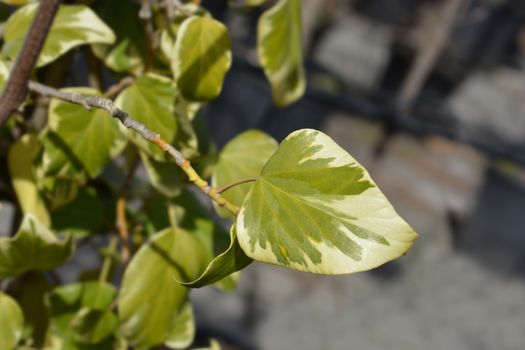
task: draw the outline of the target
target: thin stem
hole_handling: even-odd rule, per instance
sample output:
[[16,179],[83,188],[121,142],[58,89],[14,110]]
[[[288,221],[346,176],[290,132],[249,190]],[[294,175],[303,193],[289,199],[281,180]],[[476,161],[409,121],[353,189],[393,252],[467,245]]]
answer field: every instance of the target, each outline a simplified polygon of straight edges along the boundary
[[216,189],[217,193],[221,194],[226,191],[236,186],[247,183],[257,181],[259,177],[257,176],[255,177],[251,177],[243,179],[238,180],[222,186]]
[[32,72],[43,46],[57,11],[61,2],[60,0],[42,0],[27,35],[22,48],[18,55],[14,66],[7,82],[0,97],[0,125],[3,125],[9,116],[15,112],[24,99],[27,91],[27,85]]
[[117,83],[109,87],[104,94],[104,97],[109,98],[111,98],[117,95],[123,90],[129,86],[134,82],[134,78],[135,77],[129,76],[122,79]]
[[99,283],[103,283],[107,281],[108,279],[112,261],[116,249],[117,243],[117,238],[116,236],[112,236],[106,252],[105,251],[105,256],[103,262],[103,263],[99,277]]
[[126,194],[128,190],[130,184],[132,180],[136,169],[139,163],[138,160],[138,156],[135,154],[132,160],[131,160],[127,175],[121,190],[118,196],[116,207],[116,224],[117,232],[121,241],[122,246],[121,255],[121,260],[123,265],[126,266],[128,263],[131,255],[130,251],[129,240],[129,231],[126,216]]
[[61,91],[39,83],[30,81],[29,84],[29,89],[34,92],[43,95],[59,99],[68,102],[80,105],[89,110],[93,108],[97,108],[105,110],[112,116],[117,119],[126,127],[133,130],[148,141],[154,144],[171,156],[177,165],[185,172],[188,177],[190,182],[194,183],[199,189],[220,206],[237,215],[240,209],[221,196],[216,189],[210,186],[205,180],[200,177],[182,153],[160,137],[160,135],[150,130],[144,125],[133,119],[125,112],[116,107],[112,101],[108,99],[96,96],[84,96],[80,94]]
[[129,238],[129,234],[127,222],[126,217],[126,199],[124,194],[118,196],[116,207],[116,224],[117,230],[120,240],[122,244],[121,255],[121,260],[123,265],[126,266],[129,260],[130,256]]

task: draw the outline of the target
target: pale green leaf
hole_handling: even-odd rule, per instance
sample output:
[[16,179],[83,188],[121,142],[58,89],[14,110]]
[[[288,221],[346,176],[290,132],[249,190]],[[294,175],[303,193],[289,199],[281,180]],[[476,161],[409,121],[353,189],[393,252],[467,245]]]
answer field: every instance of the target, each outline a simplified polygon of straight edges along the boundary
[[9,70],[5,63],[1,60],[0,61],[0,93],[2,90],[4,85],[8,78],[9,74]]
[[[91,346],[87,346],[79,343],[74,339],[80,336],[74,332],[79,330],[82,322],[81,319],[86,309],[99,311],[103,313],[107,312],[114,300],[117,294],[117,290],[111,284],[92,281],[94,282],[77,283],[61,286],[55,289],[47,295],[46,302],[49,308],[51,314],[50,335],[57,344],[56,349],[65,350],[114,350],[116,342],[113,337],[106,337],[95,345]],[[99,330],[91,329],[91,336],[94,334],[98,336],[104,333]]]
[[[174,105],[176,94],[176,90],[173,83],[170,79],[150,73],[142,76],[135,80],[133,84],[120,93],[115,102],[117,106],[128,113],[133,118],[158,134],[168,143],[172,143],[177,133],[178,127],[177,119],[174,114]],[[160,148],[145,140],[134,131],[129,131],[130,140],[150,155],[161,161],[165,160],[164,154]]]
[[116,330],[118,326],[118,320],[116,315],[110,311],[93,309],[88,307],[83,307],[74,317],[71,322],[71,326],[74,333],[74,340],[79,343],[95,344],[104,340],[113,334]]
[[[71,49],[84,44],[112,44],[115,40],[115,36],[110,28],[103,22],[98,17],[89,7],[82,5],[61,5],[55,18],[40,55],[37,63],[37,67],[43,66],[53,61]],[[38,4],[29,4],[17,10],[10,18],[5,25],[3,34],[5,43],[2,49],[2,55],[11,60],[15,59],[22,46],[24,40],[37,10]]]
[[181,193],[181,183],[180,179],[181,175],[181,169],[172,161],[160,162],[150,158],[149,156],[141,152],[140,155],[152,186],[163,195],[169,198],[176,196]]
[[[220,154],[216,165],[212,173],[212,187],[219,187],[231,183],[235,181],[257,176],[266,162],[277,148],[277,142],[270,136],[261,131],[255,130],[248,130],[239,135],[226,144]],[[253,183],[246,183],[232,188],[223,193],[224,198],[238,206],[242,205],[245,197]],[[234,219],[233,214],[219,207],[214,203],[216,210],[222,217]]]
[[4,237],[0,237],[0,279],[10,276],[17,276],[27,271],[34,270],[50,270],[62,264],[69,259],[74,250],[73,241],[69,236],[65,241],[60,241],[31,214],[26,214],[19,229],[14,237],[10,238]]
[[277,106],[285,106],[294,102],[304,94],[305,88],[305,76],[303,64],[301,10],[301,0],[281,0],[266,12],[259,18],[257,33],[257,51],[260,62],[267,77],[272,87],[273,100]]
[[49,227],[50,223],[49,214],[39,191],[37,187],[33,162],[37,156],[41,147],[35,134],[25,134],[10,147],[8,155],[8,166],[12,182],[21,208],[24,213],[32,213],[44,226]]
[[227,29],[223,24],[209,17],[202,17],[194,16],[184,21],[178,30],[174,53],[172,57],[172,69],[180,92],[186,99],[194,101],[208,101],[217,97],[221,91],[224,77],[231,65],[231,44]]
[[325,134],[317,130],[305,129],[290,134],[281,144],[262,170],[259,180],[255,183],[246,198],[237,219],[238,240],[243,250],[253,259],[284,266],[303,271],[326,274],[342,274],[368,270],[401,256],[410,248],[417,235],[413,230],[397,213],[373,181],[368,173],[357,161]]
[[146,348],[159,345],[169,340],[171,336],[181,309],[187,299],[188,289],[173,281],[173,276],[180,278],[195,278],[204,267],[204,258],[199,243],[193,236],[181,229],[176,230],[169,228],[153,236],[150,242],[142,246],[133,258],[127,268],[123,278],[119,301],[119,317],[121,321],[121,331],[130,344],[138,348]]
[[167,340],[165,341],[165,345],[170,348],[175,349],[185,349],[190,346],[194,339],[195,335],[195,324],[192,305],[190,301],[187,301],[182,307],[176,319],[172,329],[169,332]]
[[[124,148],[127,141],[125,129],[120,123],[105,111],[100,109],[87,110],[81,106],[54,99],[50,102],[49,113],[49,126],[69,148],[72,155],[86,170],[91,177],[96,177],[110,160],[116,157]],[[96,90],[85,88],[69,88],[63,90],[72,93],[77,93],[89,95],[101,95]]]
[[24,321],[22,312],[16,301],[6,294],[0,292],[0,349],[10,350],[15,348],[22,336],[23,327]]
[[0,2],[10,5],[15,6],[21,6],[33,1],[35,0],[0,0]]
[[178,280],[179,283],[191,288],[199,288],[222,280],[227,284],[223,287],[230,290],[235,287],[235,281],[229,280],[223,280],[226,277],[231,275],[231,274],[244,268],[252,262],[252,259],[247,256],[241,248],[237,240],[235,225],[233,225],[230,232],[230,245],[226,250],[211,260],[206,269],[197,279],[190,281]]

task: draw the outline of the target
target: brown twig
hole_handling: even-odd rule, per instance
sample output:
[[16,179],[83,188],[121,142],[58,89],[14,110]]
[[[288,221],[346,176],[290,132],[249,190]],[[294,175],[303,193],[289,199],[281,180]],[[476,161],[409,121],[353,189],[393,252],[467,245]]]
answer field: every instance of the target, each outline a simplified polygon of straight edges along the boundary
[[251,177],[243,179],[238,180],[222,186],[216,189],[217,193],[221,194],[226,191],[238,185],[244,184],[246,183],[253,182],[257,181],[259,177],[255,176],[257,177]]
[[58,10],[61,0],[42,0],[27,35],[22,48],[17,58],[8,80],[0,97],[0,125],[3,125],[9,116],[15,112],[23,101],[26,95],[28,82],[48,34],[54,18]]
[[134,77],[130,76],[124,78],[117,83],[109,87],[104,94],[104,97],[108,98],[112,98],[119,94],[120,92],[129,86],[134,82]]
[[443,3],[440,15],[440,20],[432,30],[429,36],[424,39],[421,43],[421,47],[402,85],[399,96],[400,106],[401,109],[407,109],[418,95],[446,45],[451,32],[461,10],[464,7],[467,0],[448,0]]
[[135,131],[145,139],[157,146],[172,157],[175,162],[186,174],[191,182],[195,185],[212,200],[222,207],[237,215],[240,208],[232,204],[218,193],[216,188],[210,186],[205,180],[200,177],[182,153],[160,137],[160,135],[150,130],[144,125],[133,119],[125,112],[116,107],[112,101],[105,98],[94,96],[84,96],[80,94],[61,91],[39,83],[30,81],[29,86],[30,90],[39,94],[51,97],[72,103],[80,105],[89,110],[93,108],[97,108],[105,110],[112,116],[117,119],[126,127]]
[[117,200],[116,207],[116,225],[118,234],[121,241],[122,246],[121,251],[121,260],[123,265],[126,266],[129,260],[130,256],[129,238],[129,234],[127,222],[126,217],[126,201],[125,194],[120,194]]

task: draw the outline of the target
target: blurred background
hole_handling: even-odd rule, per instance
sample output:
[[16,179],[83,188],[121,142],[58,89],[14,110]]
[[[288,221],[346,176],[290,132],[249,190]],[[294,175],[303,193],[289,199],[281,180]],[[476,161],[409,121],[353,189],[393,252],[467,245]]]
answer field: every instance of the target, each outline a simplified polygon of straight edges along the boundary
[[421,236],[407,256],[371,272],[339,277],[321,277],[254,262],[243,274],[238,292],[230,295],[209,287],[193,293],[201,336],[215,336],[231,343],[231,349],[285,349],[436,350],[516,350],[525,348],[525,0],[302,0],[308,88],[305,97],[286,109],[273,108],[270,91],[256,61],[255,46],[256,20],[263,9],[247,12],[230,8],[226,1],[203,1],[217,18],[226,21],[234,38],[234,67],[227,77],[222,95],[205,110],[210,131],[219,147],[245,129],[259,128],[282,140],[290,131],[307,127],[323,130],[368,168],[371,174],[400,213]]

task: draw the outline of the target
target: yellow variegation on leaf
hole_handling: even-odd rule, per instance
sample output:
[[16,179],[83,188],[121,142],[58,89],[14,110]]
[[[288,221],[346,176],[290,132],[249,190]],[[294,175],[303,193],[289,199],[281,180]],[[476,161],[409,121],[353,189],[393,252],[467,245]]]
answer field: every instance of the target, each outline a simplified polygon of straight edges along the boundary
[[[112,44],[115,40],[115,36],[112,30],[89,8],[83,5],[61,5],[55,18],[37,62],[36,67],[40,67],[50,63],[73,48],[85,44]],[[13,61],[17,56],[22,46],[28,30],[36,13],[38,4],[32,3],[17,10],[9,19],[6,23],[4,28],[3,37],[5,42],[2,48],[2,55]]]
[[305,80],[303,63],[302,44],[301,0],[281,0],[259,18],[257,33],[257,53],[264,71],[272,87],[273,100],[277,106],[285,106],[297,101],[305,92]]
[[239,244],[248,256],[256,260],[288,267],[298,270],[322,274],[343,274],[369,270],[401,256],[410,248],[417,235],[411,227],[399,216],[364,168],[351,156],[326,135],[319,131],[308,129],[303,129],[290,134],[281,144],[262,170],[259,178],[248,194],[237,218],[237,228]]

